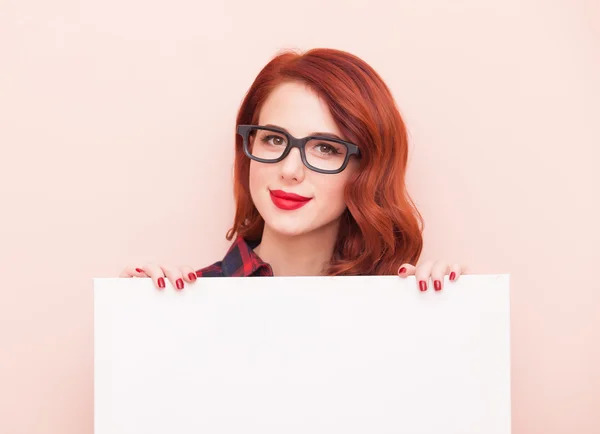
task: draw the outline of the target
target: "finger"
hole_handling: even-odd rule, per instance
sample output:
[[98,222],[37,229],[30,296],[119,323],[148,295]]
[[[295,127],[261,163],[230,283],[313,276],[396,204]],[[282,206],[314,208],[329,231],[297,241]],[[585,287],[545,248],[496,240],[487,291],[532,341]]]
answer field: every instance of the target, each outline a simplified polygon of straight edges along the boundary
[[434,263],[433,261],[425,261],[418,266],[415,272],[416,281],[418,286],[421,291],[426,291],[428,287],[428,283]]
[[466,268],[461,266],[460,264],[453,264],[449,267],[449,271],[450,277],[449,275],[449,280],[455,282],[453,281],[459,280],[458,279],[461,274],[466,274]]
[[183,266],[185,267],[181,267],[181,270],[184,280],[189,283],[194,282],[197,278],[196,272],[193,268],[188,266]]
[[433,266],[431,272],[431,277],[433,281],[434,289],[437,291],[441,291],[443,287],[445,275],[448,273],[449,266],[447,262],[443,261],[437,261]]
[[401,277],[405,277],[410,276],[415,274],[416,267],[408,263],[404,263],[399,267],[398,271],[398,275]]
[[138,267],[125,267],[119,275],[119,277],[127,278],[136,277],[148,277],[144,271],[140,268]]
[[161,268],[168,279],[174,288],[181,291],[184,287],[184,283],[182,273],[178,268],[168,265],[166,266],[161,266]]
[[148,264],[143,267],[140,267],[148,276],[152,278],[154,284],[157,288],[161,289],[165,288],[165,275],[161,267],[155,264]]

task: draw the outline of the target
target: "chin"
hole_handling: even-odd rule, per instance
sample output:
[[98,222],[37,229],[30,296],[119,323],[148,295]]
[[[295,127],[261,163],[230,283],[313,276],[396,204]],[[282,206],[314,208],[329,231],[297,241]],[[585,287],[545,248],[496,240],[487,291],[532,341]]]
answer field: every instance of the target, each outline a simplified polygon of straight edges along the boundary
[[282,221],[283,219],[276,217],[265,219],[265,224],[269,226],[272,231],[281,235],[290,237],[302,235],[308,233],[312,231],[312,229],[302,224],[294,222],[286,221]]
[[255,205],[263,219],[271,231],[280,235],[288,237],[294,237],[304,235],[328,228],[339,221],[339,216],[336,214],[331,215],[330,210],[326,210],[309,207],[313,204],[308,204],[304,207],[294,211],[285,211],[281,210],[274,205],[270,198],[263,200],[255,201]]

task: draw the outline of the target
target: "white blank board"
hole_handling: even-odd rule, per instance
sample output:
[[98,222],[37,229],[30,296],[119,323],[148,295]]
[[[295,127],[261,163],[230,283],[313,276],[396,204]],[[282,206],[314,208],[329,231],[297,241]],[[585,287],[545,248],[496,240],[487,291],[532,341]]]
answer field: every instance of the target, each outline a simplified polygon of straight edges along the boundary
[[403,279],[394,276],[202,278],[178,292],[168,282],[166,290],[157,290],[149,279],[94,279],[95,351],[95,434],[309,434],[393,434],[508,434],[511,428],[510,383],[509,275],[463,275],[456,283],[445,281],[444,291],[419,292],[414,277]]

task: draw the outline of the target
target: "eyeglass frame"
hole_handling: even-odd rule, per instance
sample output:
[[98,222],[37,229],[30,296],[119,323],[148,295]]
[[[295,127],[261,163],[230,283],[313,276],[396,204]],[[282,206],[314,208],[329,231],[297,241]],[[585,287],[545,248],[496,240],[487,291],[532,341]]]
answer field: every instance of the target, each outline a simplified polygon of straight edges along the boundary
[[[253,160],[264,163],[276,163],[282,161],[290,153],[292,148],[298,148],[300,152],[302,163],[309,169],[319,173],[328,174],[334,174],[341,173],[347,166],[352,155],[361,156],[359,147],[353,143],[342,140],[329,137],[319,136],[309,136],[301,138],[296,138],[289,133],[279,128],[256,125],[237,125],[237,133],[243,138],[243,149],[246,156]],[[343,163],[339,169],[334,170],[320,169],[309,164],[305,153],[305,144],[314,139],[338,143],[344,145],[348,150]],[[287,144],[281,156],[276,159],[264,159],[251,155],[249,147],[249,132],[253,129],[258,129],[270,131],[282,134],[287,137]]]

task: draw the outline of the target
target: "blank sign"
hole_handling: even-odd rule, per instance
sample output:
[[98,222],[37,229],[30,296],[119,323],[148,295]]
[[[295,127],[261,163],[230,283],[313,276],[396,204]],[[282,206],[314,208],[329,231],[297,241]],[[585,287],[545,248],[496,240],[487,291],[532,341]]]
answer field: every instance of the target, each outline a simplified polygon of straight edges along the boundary
[[404,279],[395,276],[202,278],[178,292],[168,282],[165,290],[157,290],[150,279],[94,279],[95,302],[95,434],[321,434],[471,434],[510,434],[510,332],[508,275],[463,275],[458,282],[445,281],[444,291],[418,291],[414,276]]

